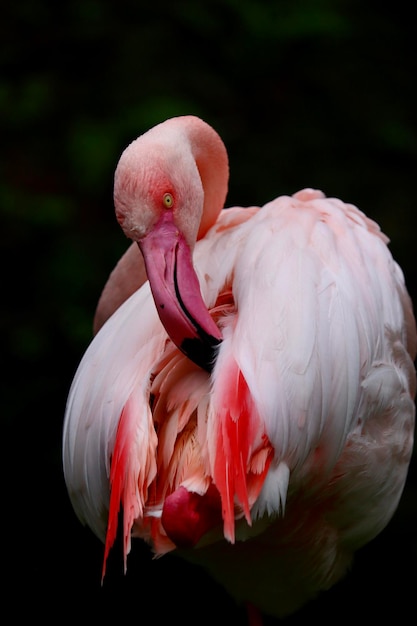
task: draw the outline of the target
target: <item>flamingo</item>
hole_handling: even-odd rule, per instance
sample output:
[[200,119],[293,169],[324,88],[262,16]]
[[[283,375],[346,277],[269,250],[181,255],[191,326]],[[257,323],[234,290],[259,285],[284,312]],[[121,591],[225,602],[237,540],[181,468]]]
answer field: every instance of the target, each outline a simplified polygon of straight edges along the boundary
[[416,325],[402,271],[393,258],[380,227],[357,208],[309,187],[257,207],[224,207],[228,182],[228,156],[221,138],[211,126],[193,115],[165,120],[136,139],[122,153],[115,172],[114,199],[117,220],[131,244],[114,269],[103,290],[94,319],[95,334],[78,367],[69,392],[63,430],[63,468],[69,495],[77,516],[104,542],[103,572],[117,532],[119,510],[123,510],[122,537],[125,570],[132,536],[144,540],[158,557],[174,550],[182,557],[205,568],[238,603],[247,604],[250,623],[261,623],[262,614],[284,618],[344,577],[355,552],[382,531],[396,510],[406,479],[413,443],[414,420]]

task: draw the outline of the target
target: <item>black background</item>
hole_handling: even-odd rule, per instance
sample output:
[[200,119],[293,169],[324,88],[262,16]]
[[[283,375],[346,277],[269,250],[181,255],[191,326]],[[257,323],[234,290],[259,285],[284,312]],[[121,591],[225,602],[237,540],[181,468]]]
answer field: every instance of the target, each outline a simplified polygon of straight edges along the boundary
[[[74,371],[90,340],[93,311],[105,278],[127,244],[113,216],[112,176],[121,151],[135,137],[167,117],[190,113],[199,115],[217,129],[229,150],[231,176],[227,206],[259,204],[309,185],[353,203],[378,221],[391,240],[391,251],[402,266],[413,301],[417,300],[417,266],[415,258],[415,190],[417,169],[416,34],[411,4],[331,0],[247,0],[151,2],[80,0],[53,2],[20,0],[3,8],[0,22],[1,210],[3,376],[2,381],[2,484],[3,602],[12,601],[15,620],[29,612],[33,618],[111,621],[118,618],[143,623],[179,619],[183,625],[206,622],[245,624],[245,614],[202,572],[170,556],[153,562],[147,549],[135,542],[125,577],[117,548],[113,552],[104,586],[100,586],[102,546],[77,520],[68,501],[61,469],[61,431],[66,398]],[[399,509],[387,529],[357,555],[353,569],[344,581],[284,623],[298,624],[314,618],[331,625],[336,619],[359,620],[397,619],[400,624],[415,615],[417,572],[417,472],[414,458]]]

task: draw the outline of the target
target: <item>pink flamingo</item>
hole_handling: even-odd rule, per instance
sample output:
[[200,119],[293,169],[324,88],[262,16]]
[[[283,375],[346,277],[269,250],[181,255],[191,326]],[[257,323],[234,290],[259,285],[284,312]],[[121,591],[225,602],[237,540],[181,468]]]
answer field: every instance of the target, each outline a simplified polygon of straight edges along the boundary
[[76,513],[105,544],[104,564],[116,536],[119,507],[123,509],[124,566],[133,535],[148,542],[157,556],[175,549],[186,559],[204,566],[238,602],[248,603],[251,623],[260,623],[261,612],[282,618],[343,577],[355,551],[376,536],[391,519],[402,493],[412,449],[414,421],[416,326],[402,272],[392,257],[378,225],[353,206],[309,188],[259,207],[223,209],[228,183],[228,157],[222,140],[210,126],[192,115],[167,120],[132,142],[122,154],[115,175],[114,198],[117,218],[126,236],[134,241],[113,271],[100,299],[95,320],[96,335],[80,363],[69,394],[63,433],[63,462],[67,488]]

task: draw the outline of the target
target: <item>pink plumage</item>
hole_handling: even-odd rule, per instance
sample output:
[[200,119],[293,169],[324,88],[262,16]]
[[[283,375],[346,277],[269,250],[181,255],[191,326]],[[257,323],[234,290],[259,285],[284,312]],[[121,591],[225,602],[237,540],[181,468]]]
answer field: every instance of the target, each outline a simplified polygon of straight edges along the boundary
[[250,619],[254,621],[254,608],[280,618],[295,611],[322,590],[329,588],[345,574],[355,551],[376,536],[389,523],[401,497],[413,446],[416,337],[415,320],[401,270],[393,259],[378,225],[353,206],[309,188],[276,199],[262,207],[223,209],[227,191],[228,164],[225,146],[213,128],[193,115],[166,120],[134,141],[122,155],[115,174],[115,213],[125,233],[134,242],[111,274],[94,317],[96,335],[83,357],[70,390],[64,426],[63,459],[66,482],[75,512],[105,543],[104,563],[116,536],[119,510],[123,510],[125,561],[132,536],[143,538],[160,555],[176,549],[183,557],[206,568],[236,600],[250,605]]

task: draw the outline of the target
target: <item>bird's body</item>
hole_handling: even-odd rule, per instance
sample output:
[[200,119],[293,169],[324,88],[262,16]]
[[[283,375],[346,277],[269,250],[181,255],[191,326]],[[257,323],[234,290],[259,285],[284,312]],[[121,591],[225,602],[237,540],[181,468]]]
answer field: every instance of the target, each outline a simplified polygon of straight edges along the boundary
[[[223,209],[227,164],[221,142],[212,129],[195,117],[169,119],[130,145],[116,171],[115,198],[117,216],[126,234],[140,244],[150,281],[145,281],[139,248],[134,243],[106,286],[95,320],[100,328],[78,368],[68,399],[63,446],[65,478],[76,513],[106,543],[106,557],[115,537],[119,507],[123,507],[125,556],[129,552],[131,535],[144,538],[158,555],[176,549],[184,558],[202,565],[239,601],[251,603],[266,613],[278,616],[289,614],[344,576],[356,550],[384,529],[397,507],[405,481],[413,444],[416,332],[412,308],[401,270],[391,256],[379,227],[353,206],[310,189],[278,198],[263,207]],[[173,246],[162,244],[165,261],[161,273],[173,293],[163,290],[150,259],[166,233]],[[200,205],[197,224],[188,208]],[[198,282],[189,273],[188,251]],[[216,167],[222,171],[216,192]],[[185,219],[178,215],[185,204]]]

